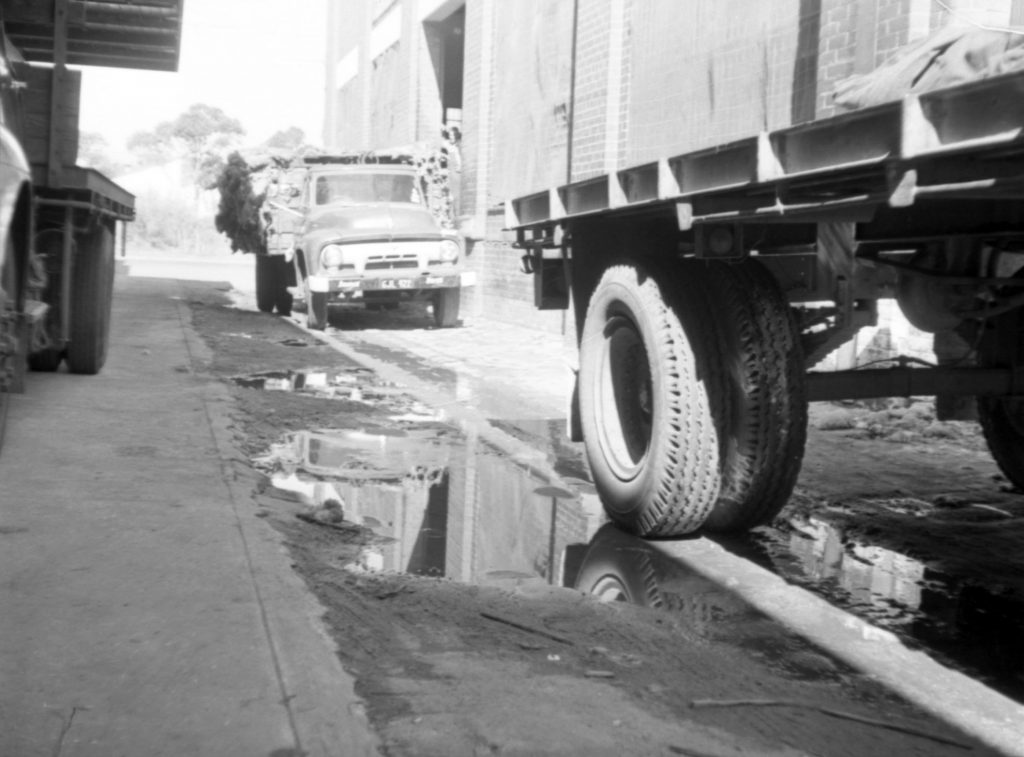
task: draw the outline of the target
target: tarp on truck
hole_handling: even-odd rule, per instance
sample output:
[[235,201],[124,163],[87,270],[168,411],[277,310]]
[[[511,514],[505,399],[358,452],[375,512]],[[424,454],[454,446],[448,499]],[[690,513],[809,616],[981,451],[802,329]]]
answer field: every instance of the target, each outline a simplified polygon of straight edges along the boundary
[[869,73],[844,80],[836,88],[834,102],[838,107],[854,110],[901,99],[905,94],[920,93],[953,86],[974,80],[1024,70],[1024,30],[999,30],[970,27],[946,27],[907,47],[879,68]]

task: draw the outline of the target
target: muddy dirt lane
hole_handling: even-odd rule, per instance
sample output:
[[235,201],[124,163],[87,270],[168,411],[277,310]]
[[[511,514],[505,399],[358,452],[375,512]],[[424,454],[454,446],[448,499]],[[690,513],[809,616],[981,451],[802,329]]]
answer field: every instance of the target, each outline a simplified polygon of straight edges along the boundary
[[569,376],[559,338],[478,322],[453,330],[434,330],[425,311],[352,314],[322,334],[301,331],[302,315],[283,320],[254,312],[245,296],[194,282],[187,285],[194,326],[214,351],[206,373],[232,386],[238,449],[251,469],[254,517],[267,518],[281,533],[297,569],[325,607],[325,621],[389,754],[672,754],[695,755],[1024,754],[1022,606],[1024,502],[1001,481],[971,425],[934,424],[926,403],[816,407],[806,466],[797,494],[775,524],[741,539],[642,542],[606,525],[579,446],[565,439],[563,405]]

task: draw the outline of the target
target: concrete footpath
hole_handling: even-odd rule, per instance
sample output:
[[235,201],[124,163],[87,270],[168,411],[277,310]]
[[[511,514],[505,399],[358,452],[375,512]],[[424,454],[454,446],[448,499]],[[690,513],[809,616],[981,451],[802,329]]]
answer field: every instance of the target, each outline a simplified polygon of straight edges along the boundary
[[357,755],[376,753],[376,741],[320,620],[322,610],[293,571],[276,534],[251,508],[252,479],[232,444],[228,421],[230,398],[225,387],[195,372],[208,353],[191,328],[181,285],[172,280],[130,278],[118,273],[109,359],[102,375],[30,374],[26,393],[12,397],[6,440],[0,455],[0,757],[209,755],[224,756]]

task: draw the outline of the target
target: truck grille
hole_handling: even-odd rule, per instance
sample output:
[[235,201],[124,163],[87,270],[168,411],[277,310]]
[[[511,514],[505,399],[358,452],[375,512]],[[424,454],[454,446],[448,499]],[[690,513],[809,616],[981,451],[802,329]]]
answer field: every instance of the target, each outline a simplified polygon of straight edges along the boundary
[[419,263],[418,256],[414,254],[391,254],[387,255],[372,255],[368,257],[363,270],[383,270],[398,269],[419,268]]

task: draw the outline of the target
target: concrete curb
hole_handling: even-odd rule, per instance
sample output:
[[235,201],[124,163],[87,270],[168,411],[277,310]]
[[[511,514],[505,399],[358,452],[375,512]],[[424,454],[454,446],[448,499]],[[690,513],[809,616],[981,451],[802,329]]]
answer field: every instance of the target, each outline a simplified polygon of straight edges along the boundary
[[[257,516],[252,497],[258,478],[236,445],[231,426],[231,397],[225,386],[211,381],[202,393],[209,427],[219,453],[223,479],[246,550],[253,583],[261,605],[262,619],[282,690],[282,700],[288,710],[300,755],[380,755],[380,744],[372,730],[362,702],[354,691],[354,679],[341,667],[336,645],[323,622],[324,609],[290,567],[290,558],[279,534]],[[211,358],[209,350],[191,326],[191,312],[185,302],[178,302],[178,311],[193,366]]]

